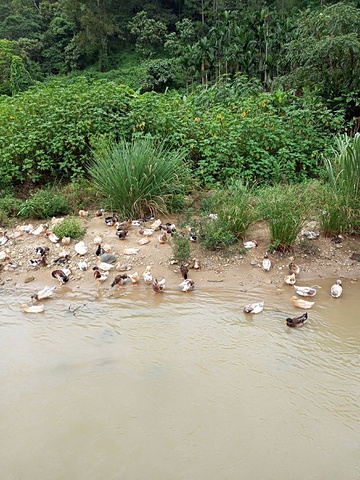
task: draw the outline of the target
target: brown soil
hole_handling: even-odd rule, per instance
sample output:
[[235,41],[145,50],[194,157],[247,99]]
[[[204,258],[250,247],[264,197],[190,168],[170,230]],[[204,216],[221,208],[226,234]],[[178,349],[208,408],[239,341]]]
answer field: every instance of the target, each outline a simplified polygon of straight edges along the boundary
[[[63,250],[70,254],[69,266],[72,271],[68,288],[95,291],[100,288],[93,275],[92,267],[96,265],[94,238],[101,235],[104,244],[108,244],[117,258],[116,266],[127,263],[132,266],[130,273],[138,272],[141,276],[147,265],[151,265],[153,277],[166,279],[166,289],[177,289],[181,279],[179,266],[171,261],[173,252],[170,239],[165,245],[160,245],[158,238],[161,232],[155,231],[150,238],[150,243],[141,246],[137,243],[142,237],[139,233],[139,227],[132,226],[125,240],[119,240],[114,227],[107,226],[104,221],[104,216],[97,218],[92,211],[82,222],[87,231],[83,239],[89,252],[81,258],[73,249],[78,240],[71,240],[71,245],[53,244],[43,234],[38,236],[26,233],[16,238],[16,228],[7,231],[10,239],[6,244],[0,247],[0,252],[8,252],[9,259],[19,264],[15,267],[10,266],[8,258],[0,263],[0,285],[16,287],[27,291],[32,290],[36,291],[46,285],[56,285],[57,281],[51,275],[51,271],[60,267],[53,265],[53,260],[59,257]],[[262,270],[262,258],[269,245],[269,232],[265,223],[259,222],[252,227],[248,233],[246,240],[256,240],[258,246],[247,251],[239,248],[231,252],[213,252],[205,250],[197,243],[191,243],[191,254],[193,259],[197,259],[201,267],[199,271],[190,270],[189,277],[195,280],[196,289],[210,290],[214,287],[225,289],[249,289],[253,285],[259,286],[272,284],[276,288],[284,285],[284,278],[288,273],[288,264],[293,261],[300,266],[299,283],[303,284],[319,278],[349,278],[355,280],[360,276],[360,262],[349,259],[352,252],[360,252],[360,237],[344,237],[343,242],[337,245],[327,238],[321,237],[315,240],[299,242],[291,254],[268,253],[273,265],[269,273]],[[29,259],[37,258],[34,248],[47,245],[50,249],[46,266],[32,267],[29,263]],[[112,291],[110,284],[116,273],[114,268],[110,273],[109,278],[101,285],[101,289]],[[136,247],[140,249],[136,255],[124,255],[125,247]],[[84,259],[90,267],[85,272],[80,270],[77,265],[80,259]],[[162,222],[169,221],[177,224],[178,218],[161,218]],[[144,227],[149,227],[153,220],[144,223]],[[31,222],[36,228],[41,222]],[[18,226],[29,222],[21,222]],[[139,288],[143,284],[140,279]]]

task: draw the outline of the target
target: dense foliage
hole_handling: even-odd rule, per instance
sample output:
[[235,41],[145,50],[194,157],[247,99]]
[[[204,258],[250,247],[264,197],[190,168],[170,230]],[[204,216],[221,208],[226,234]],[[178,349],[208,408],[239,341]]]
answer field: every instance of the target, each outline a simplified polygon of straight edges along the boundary
[[80,78],[75,81],[55,82],[34,87],[14,97],[3,97],[0,103],[0,181],[2,185],[19,182],[39,183],[47,179],[68,179],[84,173],[91,158],[91,147],[102,137],[131,140],[132,135],[147,134],[164,141],[170,149],[184,148],[194,172],[204,186],[226,181],[229,177],[242,177],[249,180],[276,181],[282,178],[296,181],[319,174],[319,155],[330,147],[331,134],[341,127],[342,116],[332,114],[317,97],[306,95],[299,97],[279,90],[273,93],[263,92],[254,84],[241,77],[234,83],[222,83],[206,90],[201,89],[186,96],[172,90],[163,94],[151,93],[139,94],[124,86],[102,80],[92,81]]

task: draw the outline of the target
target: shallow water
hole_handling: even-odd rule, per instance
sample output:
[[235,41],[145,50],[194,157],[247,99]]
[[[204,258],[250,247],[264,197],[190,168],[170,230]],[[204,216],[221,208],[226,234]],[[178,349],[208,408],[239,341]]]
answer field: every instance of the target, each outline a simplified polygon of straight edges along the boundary
[[[307,323],[302,329],[290,329],[284,323],[286,316],[304,313],[291,305],[292,288],[265,290],[261,287],[251,292],[225,291],[219,288],[187,294],[168,290],[158,296],[145,286],[127,288],[110,298],[104,285],[96,297],[63,287],[52,300],[46,300],[44,314],[20,314],[19,307],[30,295],[4,289],[0,293],[0,376],[1,384],[0,407],[0,478],[8,480],[89,480],[125,479],[130,480],[269,480],[302,479],[350,480],[360,478],[360,390],[359,365],[360,343],[360,285],[345,279],[343,297],[333,300],[328,293],[334,279],[323,280]],[[244,304],[264,298],[265,310],[256,316],[245,315],[242,311]]]

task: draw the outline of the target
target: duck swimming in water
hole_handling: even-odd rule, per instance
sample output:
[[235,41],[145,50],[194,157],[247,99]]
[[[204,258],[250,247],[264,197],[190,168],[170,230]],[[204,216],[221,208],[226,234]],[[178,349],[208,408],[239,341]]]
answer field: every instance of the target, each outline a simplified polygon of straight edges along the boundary
[[332,284],[331,291],[331,295],[333,298],[337,298],[341,296],[343,290],[342,285],[342,283],[340,279],[339,278],[333,286]]
[[292,327],[297,328],[303,326],[307,321],[308,317],[308,313],[307,312],[303,314],[303,315],[292,318],[288,318],[286,319],[286,323],[288,327]]
[[299,299],[295,296],[294,295],[291,299],[293,300],[294,306],[299,308],[306,309],[311,309],[315,302],[311,302],[301,299]]
[[31,298],[33,300],[38,301],[51,297],[56,288],[55,286],[51,287],[45,286],[44,288],[37,293],[32,295]]
[[194,280],[190,279],[186,279],[178,285],[183,292],[187,292],[192,291],[195,289],[195,284]]
[[259,313],[263,310],[264,306],[264,301],[260,301],[260,302],[249,304],[244,307],[244,313],[250,313],[254,314]]
[[297,294],[303,296],[315,296],[317,292],[317,289],[322,287],[315,285],[314,285],[310,287],[301,287],[294,285],[294,288]]
[[163,291],[165,288],[165,279],[163,279],[160,281],[159,281],[156,279],[155,279],[152,284],[152,288],[155,293],[159,293]]

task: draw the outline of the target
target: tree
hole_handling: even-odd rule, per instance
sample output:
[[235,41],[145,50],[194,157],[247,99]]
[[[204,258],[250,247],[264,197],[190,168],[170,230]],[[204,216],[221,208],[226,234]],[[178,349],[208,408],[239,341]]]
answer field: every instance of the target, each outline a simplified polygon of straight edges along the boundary
[[129,32],[136,38],[136,49],[145,56],[150,56],[154,54],[154,50],[162,46],[167,32],[167,29],[164,23],[148,17],[147,11],[140,11],[128,24]]
[[328,6],[318,11],[308,10],[301,14],[295,32],[295,38],[286,47],[286,56],[291,72],[282,79],[285,85],[301,90],[305,88],[317,88],[326,99],[334,99],[338,102],[350,102],[353,108],[358,101],[353,98],[359,98],[360,90],[360,9],[344,3],[337,4]]

